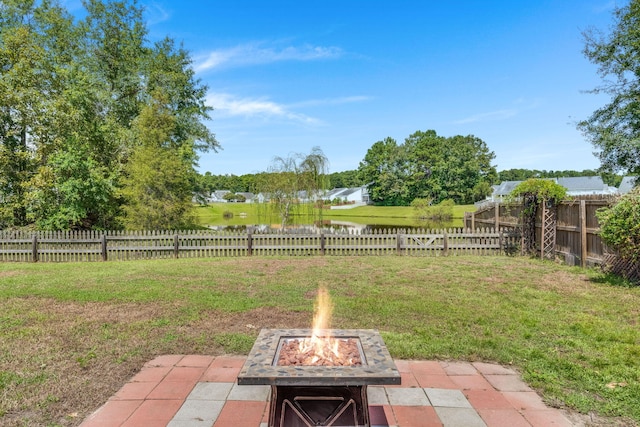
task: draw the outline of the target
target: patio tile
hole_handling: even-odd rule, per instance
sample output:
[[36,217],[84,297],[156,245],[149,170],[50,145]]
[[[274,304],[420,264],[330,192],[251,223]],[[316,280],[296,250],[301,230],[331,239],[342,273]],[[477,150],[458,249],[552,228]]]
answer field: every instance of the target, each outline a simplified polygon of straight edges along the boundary
[[241,369],[247,357],[238,356],[217,356],[210,365],[211,367],[220,368],[236,368]]
[[387,393],[389,401],[392,406],[398,405],[407,406],[430,406],[429,401],[423,389],[421,388],[387,388]]
[[446,373],[440,363],[436,361],[409,361],[409,368],[414,374],[418,372],[420,373],[432,375],[445,375]]
[[[367,386],[372,427],[472,426],[503,427],[524,427],[571,426],[570,422],[560,411],[546,406],[541,398],[522,381],[518,372],[502,366],[483,363],[420,361],[395,361],[403,380],[400,386]],[[126,427],[142,425],[146,426],[191,427],[267,427],[270,386],[238,386],[236,382],[238,374],[246,358],[233,356],[212,357],[199,355],[169,355],[158,357],[149,362],[104,405],[84,420],[81,427]]]
[[187,399],[194,400],[205,400],[222,401],[226,400],[234,384],[229,382],[220,382],[216,383],[212,382],[201,382],[196,384],[192,391],[191,391]]
[[469,389],[481,390],[494,389],[494,387],[486,380],[484,376],[480,375],[457,375],[449,377],[456,387],[465,390],[471,390]]
[[200,381],[209,381],[216,382],[214,381],[227,382],[235,382],[239,373],[242,368],[236,367],[223,367],[209,366],[208,368],[202,376]]
[[143,402],[143,400],[130,400],[122,401],[113,400],[109,401],[85,419],[81,426],[82,427],[95,427],[118,426],[131,416],[135,411]]
[[267,405],[266,402],[238,401],[227,401],[213,426],[216,427],[255,427],[260,425]]
[[169,366],[171,367],[176,365],[185,355],[163,355],[155,358],[144,365],[146,367],[165,367]]
[[392,406],[398,427],[444,427],[434,408],[429,406]]
[[[200,419],[183,420],[179,420],[173,419],[165,427],[211,427],[212,423],[210,420]],[[158,426],[161,427],[163,426]]]
[[444,427],[458,427],[462,426],[467,427],[488,427],[475,410],[470,408],[434,407],[435,411],[443,424]]
[[412,361],[404,360],[394,360],[396,367],[400,373],[405,372],[411,372],[410,363]]
[[164,425],[168,424],[179,409],[183,402],[183,400],[145,400],[140,406],[122,425],[122,427],[156,426]]
[[232,401],[240,400],[249,401],[267,401],[270,393],[270,387],[265,385],[241,385],[234,384],[228,396],[227,400]]
[[389,401],[384,387],[380,386],[367,386],[368,403],[371,405],[388,405]]
[[195,383],[190,381],[188,382],[170,381],[162,380],[147,397],[149,399],[162,400],[185,399],[195,386]]
[[515,409],[479,409],[478,412],[487,425],[489,427],[531,427],[530,423],[526,421],[524,417]]
[[213,362],[214,358],[213,356],[195,355],[187,355],[182,358],[175,366],[192,367],[207,367]]
[[522,414],[527,421],[534,427],[572,427],[573,425],[566,417],[557,410],[549,409],[545,410],[532,410],[522,411]]
[[150,393],[158,384],[154,382],[129,382],[122,387],[111,399],[114,400],[142,400],[146,398]]
[[175,415],[172,420],[185,421],[203,421],[208,422],[208,426],[212,425],[219,415],[225,402],[224,401],[192,400],[187,399]]
[[474,366],[470,363],[464,362],[440,362],[440,363],[447,375],[474,375],[479,373]]
[[502,393],[505,397],[516,409],[521,410],[526,410],[535,409],[542,410],[549,409],[545,404],[542,399],[537,393],[531,391],[529,392],[504,392]]
[[473,408],[463,393],[459,390],[454,390],[434,388],[424,388],[425,392],[432,406],[444,407]]
[[510,391],[519,392],[532,391],[532,389],[528,386],[516,375],[485,375],[485,379],[495,388],[500,391]]
[[452,380],[453,377],[446,375],[420,375],[417,379],[420,387],[425,388],[430,388],[453,389],[458,389],[458,385],[455,384]]
[[487,375],[513,375],[518,373],[514,370],[497,364],[486,363],[482,362],[475,362],[471,364],[482,374]]
[[513,405],[499,392],[494,390],[465,390],[463,393],[474,408],[478,410],[481,409],[514,409]]
[[420,385],[414,376],[412,372],[400,372],[401,380],[401,384],[397,385],[389,385],[385,387],[389,388],[419,388]]
[[185,382],[189,381],[196,382],[201,378],[206,369],[207,368],[201,367],[176,366],[166,376],[163,381],[174,381]]
[[152,382],[156,383],[160,381],[171,371],[172,367],[170,366],[161,366],[153,367],[145,365],[133,378],[131,378],[130,382]]

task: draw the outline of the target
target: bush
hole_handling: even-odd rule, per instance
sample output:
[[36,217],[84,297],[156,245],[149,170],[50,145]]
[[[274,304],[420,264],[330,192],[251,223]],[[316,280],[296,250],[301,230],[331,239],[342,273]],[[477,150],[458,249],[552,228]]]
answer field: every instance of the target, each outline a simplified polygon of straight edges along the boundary
[[545,201],[546,202],[550,202],[555,205],[568,197],[566,188],[558,184],[554,181],[550,179],[546,179],[530,178],[517,185],[507,197],[507,203],[513,202],[520,198],[528,196],[533,196],[535,199],[535,204]]
[[620,256],[634,262],[640,262],[640,187],[636,187],[634,190],[623,196],[611,207],[599,209],[596,213],[600,226],[600,235],[602,239],[608,246],[617,251]]
[[443,222],[450,221],[453,217],[453,207],[455,206],[455,202],[449,199],[441,202],[437,205],[431,207],[431,199],[427,199],[417,198],[412,201],[411,205],[414,209],[416,219]]

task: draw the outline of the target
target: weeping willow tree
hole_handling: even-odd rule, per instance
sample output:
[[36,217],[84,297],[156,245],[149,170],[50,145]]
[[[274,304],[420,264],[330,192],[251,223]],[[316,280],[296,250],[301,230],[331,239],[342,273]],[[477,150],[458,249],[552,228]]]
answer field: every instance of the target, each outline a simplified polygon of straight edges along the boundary
[[287,157],[275,157],[267,173],[261,175],[258,190],[264,197],[259,211],[261,216],[268,220],[274,216],[278,218],[283,229],[288,225],[301,221],[305,223],[318,221],[322,221],[322,210],[321,201],[328,184],[328,159],[319,147],[314,147],[309,155],[294,153]]

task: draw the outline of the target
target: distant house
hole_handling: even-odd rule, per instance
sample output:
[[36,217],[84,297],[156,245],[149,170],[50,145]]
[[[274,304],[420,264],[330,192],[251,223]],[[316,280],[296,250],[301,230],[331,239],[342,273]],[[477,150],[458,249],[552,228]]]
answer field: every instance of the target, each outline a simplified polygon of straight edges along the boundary
[[245,199],[245,203],[251,203],[253,202],[255,197],[254,193],[248,192],[239,192],[235,194],[242,195]]
[[215,192],[214,190],[206,200],[210,203],[216,203],[220,202],[225,203],[228,201],[223,197],[227,194],[231,192],[228,190],[216,190]]
[[569,177],[557,178],[556,182],[566,188],[568,196],[597,195],[612,195],[618,193],[618,189],[605,184],[600,176],[589,176],[585,177]]
[[[605,184],[600,176],[589,176],[585,177],[573,177],[547,178],[566,188],[568,196],[601,195],[609,195],[618,194],[618,189]],[[519,184],[524,181],[504,181],[498,185],[493,186],[493,193],[484,201],[478,204],[483,204],[489,202],[501,202]]]
[[359,186],[361,187],[341,188],[337,188],[330,191],[325,194],[324,199],[333,201],[337,199],[344,203],[349,203],[353,205],[364,205],[370,202],[369,192],[368,191],[367,186]]
[[[365,185],[360,187],[346,188],[336,188],[319,195],[315,193],[309,194],[305,191],[298,192],[297,197],[300,202],[312,202],[319,199],[328,200],[334,200],[338,199],[344,203],[349,203],[351,207],[368,204],[370,200],[368,191]],[[226,203],[229,201],[224,197],[231,192],[228,190],[217,190],[212,192],[205,200],[210,203]],[[256,194],[247,192],[234,193],[245,196],[245,203],[250,203],[254,202],[259,203],[270,200],[269,195],[262,193]]]
[[494,185],[492,194],[486,199],[489,201],[495,202],[503,201],[505,197],[511,193],[516,186],[523,181],[503,181],[498,185]]
[[624,177],[618,188],[618,192],[622,195],[626,194],[632,190],[635,186],[640,185],[640,182],[638,181],[638,177],[634,176],[627,176],[625,177]]

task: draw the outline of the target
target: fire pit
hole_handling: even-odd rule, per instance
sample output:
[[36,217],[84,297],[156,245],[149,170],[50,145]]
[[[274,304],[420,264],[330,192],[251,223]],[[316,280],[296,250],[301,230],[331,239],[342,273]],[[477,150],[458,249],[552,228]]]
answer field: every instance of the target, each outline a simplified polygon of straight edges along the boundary
[[370,426],[366,385],[401,384],[400,375],[379,333],[375,330],[305,329],[262,329],[238,377],[238,385],[271,385],[271,400],[268,426],[298,426],[302,427],[321,426]]

